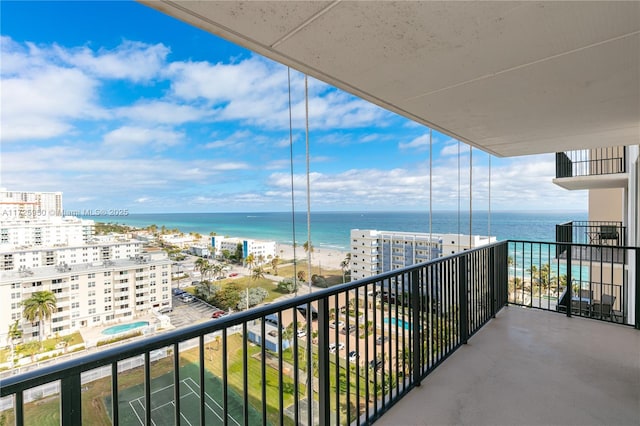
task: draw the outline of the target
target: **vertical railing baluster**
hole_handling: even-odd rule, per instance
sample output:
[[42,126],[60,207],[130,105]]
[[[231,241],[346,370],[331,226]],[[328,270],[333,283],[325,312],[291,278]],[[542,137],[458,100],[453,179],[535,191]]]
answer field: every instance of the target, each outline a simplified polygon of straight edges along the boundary
[[566,316],[571,318],[571,312],[573,307],[572,300],[572,265],[571,267],[572,261],[572,256],[573,246],[569,246],[569,248],[567,251],[566,265],[567,271],[566,277],[567,284],[566,282],[567,288],[567,312]]
[[[412,331],[413,351],[413,382],[416,386],[420,386],[422,379],[422,370],[420,360],[420,356],[422,353],[422,340],[420,337],[420,285],[418,277],[418,269],[411,271],[411,293],[413,296],[411,299],[411,310],[413,327]],[[427,287],[431,286],[431,277],[426,277],[429,282],[425,283]]]
[[18,391],[15,395],[15,402],[14,400],[15,408],[15,424],[18,426],[24,426],[24,404],[23,391]]
[[[299,367],[298,363],[299,359],[299,349],[298,326],[298,308],[292,308],[293,320],[293,346],[292,350],[293,360],[294,392],[293,390],[294,398],[294,424],[299,425],[299,399],[300,395],[299,382]],[[307,304],[306,312],[307,310],[307,318],[310,318],[310,308]],[[311,337],[307,331],[307,338]]]
[[116,361],[111,364],[111,377],[112,399],[111,403],[112,413],[112,420],[114,425],[119,425],[119,409],[118,386],[118,362]]
[[[261,317],[260,338],[260,343],[261,365],[261,381],[262,389],[261,387],[262,410],[262,422],[263,426],[265,426],[268,424],[267,419],[267,401],[266,390],[267,386],[266,371],[266,330],[265,317]],[[311,405],[309,400],[308,409],[311,412]]]
[[283,348],[283,331],[284,333],[282,318],[282,311],[278,311],[277,315],[278,329],[277,341],[278,349],[278,388],[279,424],[282,426],[284,423],[284,404],[283,397],[284,392],[283,379],[283,360],[282,356]]
[[[174,422],[176,426],[179,426],[181,422],[180,401],[180,376],[179,371],[180,367],[179,358],[180,354],[179,351],[179,342],[175,342],[173,346],[173,362],[174,398]],[[118,423],[114,421],[114,424],[118,424]]]
[[144,392],[145,408],[145,422],[146,426],[150,426],[152,424],[151,419],[151,383],[150,360],[150,353],[151,352],[147,351],[143,354],[144,358]]
[[[206,401],[205,368],[205,356],[204,337],[202,334],[199,338],[199,380],[200,384],[199,393],[199,397],[202,402]],[[206,404],[202,403],[199,406],[199,410],[200,424],[205,426],[206,422],[205,413]],[[222,371],[226,371],[224,368]],[[223,354],[225,353],[223,350]]]
[[65,376],[61,379],[60,383],[62,404],[61,411],[62,424],[67,425],[78,425],[82,424],[81,404],[82,400],[81,391],[81,377],[79,371]]
[[[228,374],[225,373],[228,371],[228,341],[227,328],[222,329],[222,358],[223,384],[222,394],[223,398],[223,425],[227,426],[229,421],[228,391]],[[204,399],[200,400],[204,402]]]
[[330,366],[328,349],[329,343],[329,303],[328,298],[324,297],[318,300],[318,378],[319,384],[318,391],[319,413],[319,425],[330,425],[330,404]]
[[462,343],[466,344],[468,340],[468,306],[467,283],[467,255],[463,255],[458,258],[458,267],[459,289],[460,311],[460,320],[461,324],[460,330]]
[[[243,340],[242,338],[243,358],[243,413],[244,425],[249,425],[249,409],[248,386],[248,337],[247,323],[245,320],[242,325],[242,332]],[[297,401],[297,391],[295,394]],[[297,390],[297,386],[293,387],[298,391]]]

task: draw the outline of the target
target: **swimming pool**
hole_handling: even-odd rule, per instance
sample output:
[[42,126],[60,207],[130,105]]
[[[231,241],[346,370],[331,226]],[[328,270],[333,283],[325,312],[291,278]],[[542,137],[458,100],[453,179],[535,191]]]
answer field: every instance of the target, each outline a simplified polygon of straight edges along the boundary
[[120,324],[106,328],[101,333],[105,335],[113,335],[133,330],[137,328],[148,326],[150,322],[142,321],[132,323],[124,324]]
[[391,321],[391,324],[395,326],[396,325],[400,327],[402,327],[406,330],[411,330],[412,328],[411,324],[407,323],[402,320],[399,320],[395,318],[388,319],[390,318],[384,318],[384,323],[387,324]]

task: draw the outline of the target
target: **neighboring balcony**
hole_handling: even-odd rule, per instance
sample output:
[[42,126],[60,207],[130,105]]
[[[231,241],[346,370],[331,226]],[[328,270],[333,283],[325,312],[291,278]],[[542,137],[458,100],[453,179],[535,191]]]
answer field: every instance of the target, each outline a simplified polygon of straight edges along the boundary
[[622,146],[562,152],[556,153],[556,177],[552,182],[568,190],[616,188],[625,188],[628,184],[628,176],[626,168],[626,147]]
[[[624,264],[628,261],[627,251],[621,247],[626,247],[626,229],[621,222],[615,221],[574,221],[556,225],[556,242],[580,244],[571,246],[571,252],[572,258],[590,262],[600,262],[620,264]],[[558,258],[567,259],[569,246],[562,246],[558,254]]]
[[[613,294],[607,286],[591,294],[588,310],[561,309],[560,294],[586,302],[586,296],[578,290],[599,285],[554,254],[571,243],[503,242],[394,271],[164,333],[0,381],[0,412],[9,424],[51,423],[56,424],[176,424],[291,425],[412,424],[416,421],[439,424],[555,424],[574,423],[633,424],[637,418],[640,331],[640,324],[633,309],[640,301],[630,290],[638,288],[638,278],[620,281],[617,305],[604,297]],[[449,418],[436,417],[437,409],[427,405],[443,394],[451,395]],[[458,390],[460,382],[468,387],[489,384],[480,395]],[[412,412],[411,420],[396,420],[396,416]],[[504,408],[499,394],[514,404]],[[471,359],[457,364],[454,359],[461,356]],[[637,260],[640,249],[628,249]],[[443,376],[442,381],[434,384],[430,377]],[[608,300],[615,314],[603,308]]]

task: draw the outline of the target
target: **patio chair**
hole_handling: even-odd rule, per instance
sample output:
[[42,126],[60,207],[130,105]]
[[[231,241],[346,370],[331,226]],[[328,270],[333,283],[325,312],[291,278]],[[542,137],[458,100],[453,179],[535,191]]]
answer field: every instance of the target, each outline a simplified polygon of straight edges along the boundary
[[598,240],[600,245],[608,245],[605,241],[615,241],[614,245],[618,244],[619,235],[617,226],[613,225],[601,225],[598,234]]
[[612,319],[613,307],[616,297],[611,295],[603,294],[600,301],[595,301],[592,307],[592,317],[600,319]]

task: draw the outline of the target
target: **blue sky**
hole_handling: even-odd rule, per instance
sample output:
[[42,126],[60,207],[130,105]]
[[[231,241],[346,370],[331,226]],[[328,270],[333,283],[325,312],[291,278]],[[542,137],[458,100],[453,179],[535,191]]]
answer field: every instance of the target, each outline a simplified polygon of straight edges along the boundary
[[[291,191],[287,68],[228,42],[134,2],[1,2],[1,186],[11,190],[64,191],[65,209],[128,209],[131,213],[170,212],[287,211],[291,205]],[[429,129],[313,79],[309,79],[309,112],[312,210],[322,211],[361,210],[424,210],[429,208]],[[491,208],[495,210],[587,210],[586,192],[564,191],[551,183],[555,168],[553,154],[506,159],[491,158]],[[469,147],[434,131],[432,135],[432,196],[434,210],[446,210],[469,205]],[[295,198],[298,210],[306,205],[305,188],[304,77],[291,69],[292,120]],[[473,209],[487,209],[489,196],[489,156],[473,149]]]

